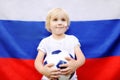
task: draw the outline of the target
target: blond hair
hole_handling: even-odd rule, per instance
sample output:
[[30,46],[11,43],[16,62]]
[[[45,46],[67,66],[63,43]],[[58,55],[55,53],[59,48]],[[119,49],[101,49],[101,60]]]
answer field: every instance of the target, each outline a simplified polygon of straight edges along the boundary
[[45,23],[46,29],[50,32],[51,32],[50,27],[50,20],[52,15],[56,15],[54,16],[61,14],[59,13],[63,13],[65,15],[67,22],[67,26],[71,25],[70,24],[70,22],[69,17],[67,13],[64,9],[60,8],[55,8],[49,11],[47,16],[46,19],[46,25]]

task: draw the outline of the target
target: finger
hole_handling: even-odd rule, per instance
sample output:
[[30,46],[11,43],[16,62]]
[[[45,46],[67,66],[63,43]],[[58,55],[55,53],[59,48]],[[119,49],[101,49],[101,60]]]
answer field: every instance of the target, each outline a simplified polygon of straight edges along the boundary
[[51,75],[51,78],[54,78],[55,80],[61,76],[57,75]]
[[66,60],[69,61],[73,59],[69,57],[65,57]]
[[70,70],[70,68],[67,68],[59,70],[62,72],[60,73],[65,72],[66,72]]
[[60,67],[60,69],[64,69],[68,67],[68,65],[66,64],[62,64],[58,67]]
[[60,67],[68,67],[68,64],[61,64]]
[[51,69],[51,72],[60,72],[60,69],[54,68],[55,69]]
[[65,70],[61,71],[62,76],[63,75],[67,75],[72,73],[70,72],[72,71],[68,70],[63,71]]
[[58,75],[62,73],[59,71],[54,71],[56,72],[51,72],[51,75]]
[[69,71],[64,71],[60,73],[63,75],[67,75],[71,72]]
[[51,72],[50,74],[53,75],[57,75],[61,74],[61,73],[59,69],[51,69],[50,73]]
[[50,64],[46,64],[47,67],[53,67],[55,65],[51,63]]

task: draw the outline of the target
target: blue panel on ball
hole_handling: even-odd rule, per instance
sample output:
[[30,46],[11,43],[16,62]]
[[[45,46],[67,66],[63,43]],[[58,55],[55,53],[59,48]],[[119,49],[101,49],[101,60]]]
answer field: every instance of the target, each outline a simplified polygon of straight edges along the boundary
[[65,64],[68,63],[62,60],[61,59],[57,65],[56,64],[57,68],[64,69],[67,67],[60,67],[61,64]]
[[44,64],[45,66],[47,63],[47,61],[45,61]]
[[51,53],[53,54],[58,54],[62,51],[60,50],[56,50]]

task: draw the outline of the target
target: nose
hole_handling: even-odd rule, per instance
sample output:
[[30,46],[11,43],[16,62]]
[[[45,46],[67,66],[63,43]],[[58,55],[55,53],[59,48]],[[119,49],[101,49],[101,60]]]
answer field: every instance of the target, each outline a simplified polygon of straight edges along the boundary
[[61,25],[62,23],[61,19],[60,21],[59,19],[58,24]]

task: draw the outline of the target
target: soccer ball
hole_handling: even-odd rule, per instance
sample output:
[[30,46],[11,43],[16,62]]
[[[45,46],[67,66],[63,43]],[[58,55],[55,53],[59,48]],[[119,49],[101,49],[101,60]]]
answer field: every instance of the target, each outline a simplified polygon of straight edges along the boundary
[[[44,65],[45,65],[49,63],[53,63],[55,65],[52,67],[57,68],[63,69],[66,67],[60,67],[61,64],[66,64],[67,63],[67,59],[66,61],[65,57],[69,57],[73,58],[73,56],[69,53],[67,51],[61,50],[57,50],[55,51],[54,51],[48,54],[47,55],[44,60]],[[66,75],[61,75],[59,79],[60,80],[69,80],[69,78],[71,75],[64,76]]]

